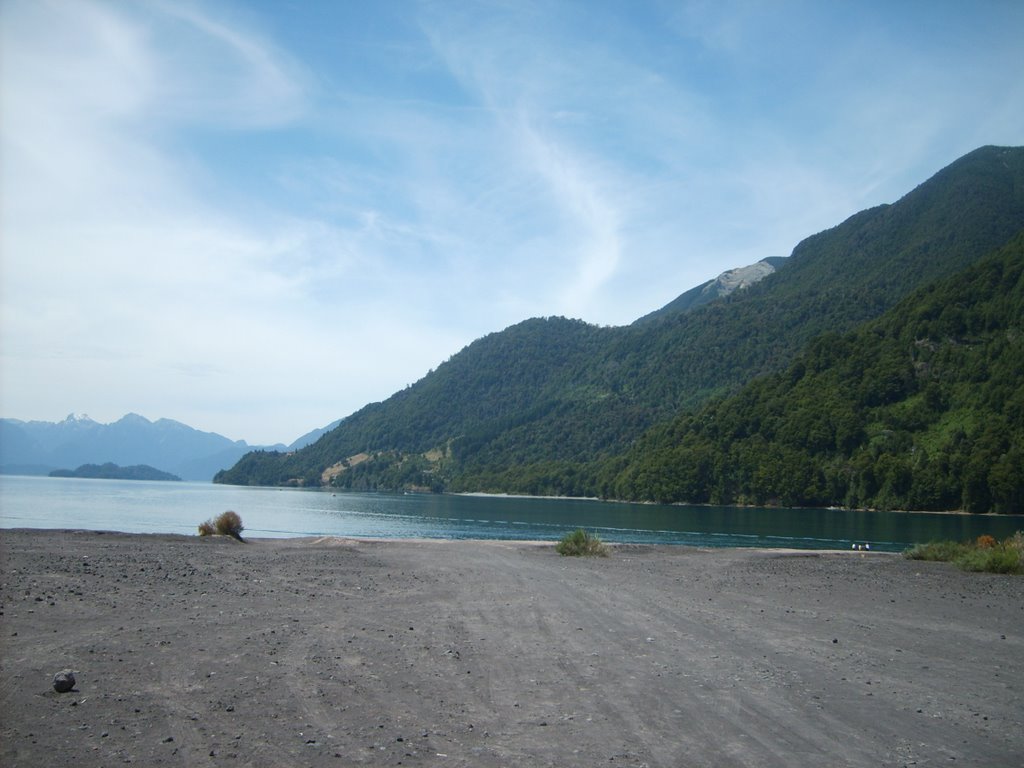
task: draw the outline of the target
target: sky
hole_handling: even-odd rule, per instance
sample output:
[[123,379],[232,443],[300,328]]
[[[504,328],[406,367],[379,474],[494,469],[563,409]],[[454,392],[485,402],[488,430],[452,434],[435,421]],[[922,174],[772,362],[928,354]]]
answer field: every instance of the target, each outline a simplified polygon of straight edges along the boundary
[[74,411],[108,423],[131,411],[258,444],[287,443],[417,381],[472,341],[530,317],[562,315],[601,325],[626,325],[725,270],[791,252],[799,241],[871,206],[894,201],[949,163],[981,145],[1024,145],[1024,2],[920,1],[593,0],[289,1],[0,0],[0,417],[57,422]]

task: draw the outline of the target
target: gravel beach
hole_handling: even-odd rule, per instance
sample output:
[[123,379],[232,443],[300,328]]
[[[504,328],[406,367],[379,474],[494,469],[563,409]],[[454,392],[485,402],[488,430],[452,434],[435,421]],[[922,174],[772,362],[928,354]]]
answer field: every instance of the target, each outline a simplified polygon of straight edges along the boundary
[[[446,541],[254,540],[64,531],[4,530],[0,532],[0,764],[7,766],[679,766],[1020,766],[1024,755],[1024,577],[961,573],[950,565],[907,561],[897,555],[623,546],[598,559],[561,558],[551,546],[517,542]],[[75,689],[57,694],[53,675],[74,670]]]

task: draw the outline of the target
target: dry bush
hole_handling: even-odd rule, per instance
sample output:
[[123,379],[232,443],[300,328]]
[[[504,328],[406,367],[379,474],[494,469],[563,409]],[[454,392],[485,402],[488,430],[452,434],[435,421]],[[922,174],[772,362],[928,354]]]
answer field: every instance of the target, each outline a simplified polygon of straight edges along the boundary
[[244,529],[240,516],[234,511],[229,510],[222,513],[213,520],[214,524],[218,533],[232,537],[237,539],[241,539],[241,534]]
[[198,526],[199,536],[206,536],[218,534],[232,537],[241,541],[241,534],[244,528],[241,518],[236,512],[229,510],[222,513],[215,518],[202,523]]

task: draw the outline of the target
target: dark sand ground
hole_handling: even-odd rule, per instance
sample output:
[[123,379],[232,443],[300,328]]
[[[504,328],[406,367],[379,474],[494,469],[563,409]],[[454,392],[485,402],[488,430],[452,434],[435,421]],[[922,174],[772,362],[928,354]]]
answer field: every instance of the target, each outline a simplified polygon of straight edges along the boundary
[[[0,766],[353,766],[1019,766],[1024,764],[1024,578],[961,573],[949,565],[908,562],[898,556],[647,547],[618,547],[608,559],[561,559],[550,546],[480,542],[352,542],[333,539],[238,542],[190,537],[0,530],[0,651]],[[52,675],[66,666],[76,670],[77,688],[63,695],[52,691]]]

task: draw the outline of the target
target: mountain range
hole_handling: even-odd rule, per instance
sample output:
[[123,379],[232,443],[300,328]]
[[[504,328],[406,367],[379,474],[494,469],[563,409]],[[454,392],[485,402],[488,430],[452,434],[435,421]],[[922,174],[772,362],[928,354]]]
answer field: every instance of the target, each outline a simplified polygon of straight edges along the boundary
[[[233,441],[219,434],[200,431],[174,420],[160,419],[154,422],[136,414],[128,414],[116,422],[104,425],[83,415],[71,414],[61,422],[23,421],[8,418],[0,419],[0,473],[44,475],[56,469],[65,469],[87,464],[149,465],[187,480],[208,481],[219,471],[232,465],[241,457],[255,448],[244,441]],[[271,448],[286,449],[283,444]]]
[[[983,147],[955,161],[894,203],[871,208],[801,242],[788,259],[772,259],[694,289],[629,326],[609,328],[563,318],[535,318],[477,340],[406,389],[345,418],[310,445],[296,451],[253,451],[215,478],[215,482],[280,485],[331,485],[356,489],[407,488],[455,491],[493,491],[698,501],[693,485],[684,493],[635,481],[645,459],[635,451],[668,433],[677,445],[689,438],[685,419],[786,371],[822,338],[846,338],[906,301],[924,301],[918,292],[961,274],[1011,242],[1024,227],[1024,148]],[[853,494],[806,493],[818,503],[880,504],[877,493]],[[726,503],[756,497],[762,501],[797,503],[794,494],[726,492],[707,496]],[[687,454],[688,466],[664,465],[658,471],[671,478],[696,465],[703,493],[717,476]],[[920,497],[933,507],[981,509],[950,490]],[[715,462],[732,444],[727,440],[701,446],[701,457]],[[1013,336],[1014,314],[991,314],[991,322]],[[852,410],[853,419],[870,419],[867,400]],[[1008,354],[1023,364],[1020,347],[1011,345]],[[760,425],[750,422],[739,429],[756,434]],[[881,497],[886,504],[905,498],[897,493]],[[942,347],[944,339],[917,340]],[[798,441],[787,449],[808,452]],[[920,395],[908,385],[902,395]],[[897,353],[912,358],[912,348]]]

